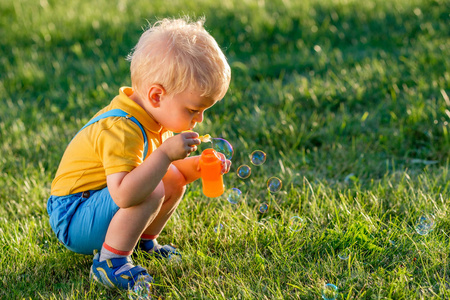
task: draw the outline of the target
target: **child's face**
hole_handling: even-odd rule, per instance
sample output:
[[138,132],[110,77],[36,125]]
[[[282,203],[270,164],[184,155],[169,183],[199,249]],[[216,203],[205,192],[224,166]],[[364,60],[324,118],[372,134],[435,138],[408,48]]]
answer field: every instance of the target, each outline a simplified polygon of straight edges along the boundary
[[160,124],[167,129],[174,132],[179,132],[193,129],[197,123],[201,123],[203,120],[203,112],[214,105],[218,101],[211,98],[200,96],[200,93],[194,89],[187,89],[187,90],[178,94],[168,95],[161,95],[159,106],[153,115]]

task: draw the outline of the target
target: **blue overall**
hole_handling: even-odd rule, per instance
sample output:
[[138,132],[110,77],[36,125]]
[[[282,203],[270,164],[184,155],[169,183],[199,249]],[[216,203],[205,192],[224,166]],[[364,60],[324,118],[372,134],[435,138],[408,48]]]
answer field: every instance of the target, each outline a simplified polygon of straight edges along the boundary
[[[60,241],[71,251],[82,254],[92,254],[95,249],[101,249],[110,222],[115,214],[120,209],[113,200],[106,186],[104,189],[81,192],[65,196],[50,196],[47,203],[47,210],[50,217],[50,224]],[[144,148],[143,159],[146,157],[148,149],[148,140],[144,129],[137,119],[120,109],[113,109],[98,116],[90,120],[86,125],[81,128],[79,132],[85,128],[105,118],[112,117],[124,117],[129,119],[139,126],[143,135],[144,141]]]

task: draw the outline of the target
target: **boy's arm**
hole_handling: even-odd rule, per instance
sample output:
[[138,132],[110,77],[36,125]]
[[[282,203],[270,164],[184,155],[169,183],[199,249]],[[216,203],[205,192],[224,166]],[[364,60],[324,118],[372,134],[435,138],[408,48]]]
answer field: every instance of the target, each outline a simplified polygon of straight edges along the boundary
[[[184,176],[186,180],[186,185],[200,178],[200,173],[199,164],[200,156],[194,156],[192,157],[188,157],[184,159],[175,161],[172,163]],[[226,159],[223,154],[219,153],[222,157],[223,165],[222,174],[228,173],[231,165],[231,161]]]
[[199,159],[200,161],[200,156],[191,156],[193,157],[188,157],[184,159],[175,161],[172,164],[182,173],[186,180],[186,185],[200,178],[200,170],[198,169]]
[[156,188],[163,178],[172,162],[186,158],[189,154],[197,149],[196,145],[201,142],[197,138],[199,134],[192,132],[188,132],[177,135],[166,140],[162,145],[149,155],[145,161],[130,172],[121,172],[113,174],[107,176],[107,185],[112,198],[119,207],[125,208],[137,205],[143,202]]

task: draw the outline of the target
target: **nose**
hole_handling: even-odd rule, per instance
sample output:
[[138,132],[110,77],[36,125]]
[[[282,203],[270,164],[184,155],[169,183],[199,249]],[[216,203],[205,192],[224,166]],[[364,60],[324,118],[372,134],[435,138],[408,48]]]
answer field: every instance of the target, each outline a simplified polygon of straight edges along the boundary
[[200,123],[203,121],[203,112],[199,112],[198,115],[197,113],[194,119],[195,122]]

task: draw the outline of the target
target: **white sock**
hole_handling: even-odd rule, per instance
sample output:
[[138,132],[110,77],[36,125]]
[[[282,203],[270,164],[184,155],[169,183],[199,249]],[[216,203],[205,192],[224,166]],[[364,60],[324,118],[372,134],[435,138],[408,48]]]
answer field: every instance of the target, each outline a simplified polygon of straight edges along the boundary
[[[99,260],[100,262],[104,261],[108,259],[119,258],[127,258],[128,262],[121,266],[115,273],[115,275],[116,275],[125,271],[127,271],[134,267],[133,263],[132,265],[131,255],[123,255],[115,253],[105,248],[105,244],[104,243],[100,252]],[[108,248],[113,249],[113,248],[107,245]]]

